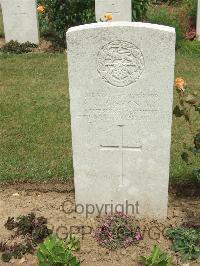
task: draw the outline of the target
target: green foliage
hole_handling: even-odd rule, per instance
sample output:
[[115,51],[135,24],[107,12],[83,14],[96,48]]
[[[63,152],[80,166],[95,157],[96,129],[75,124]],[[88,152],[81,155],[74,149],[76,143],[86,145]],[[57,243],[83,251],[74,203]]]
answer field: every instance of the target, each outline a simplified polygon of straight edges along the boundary
[[72,251],[76,251],[80,250],[80,242],[78,238],[74,235],[73,234],[69,234],[67,239],[66,241],[66,245],[68,249]]
[[162,251],[161,250],[158,246],[154,246],[154,247],[150,256],[141,256],[139,259],[139,260],[143,265],[148,266],[172,266],[172,261],[171,257],[168,256],[168,254]]
[[196,169],[192,171],[192,179],[193,183],[195,183],[199,185],[200,185],[200,169]]
[[47,37],[49,37],[51,35],[49,21],[46,15],[43,14],[45,13],[38,13],[38,17],[39,25],[40,36]]
[[167,26],[174,27],[176,31],[176,41],[177,47],[180,47],[180,43],[184,38],[184,33],[182,29],[176,13],[177,12],[173,12],[171,8],[165,5],[161,5],[163,6],[150,6],[147,12],[147,19],[146,17],[147,22],[155,24],[158,24]]
[[19,54],[31,52],[32,50],[34,50],[32,49],[37,47],[37,45],[29,42],[21,43],[21,44],[16,41],[11,41],[7,43],[0,49],[0,52],[7,53],[12,53]]
[[197,8],[198,0],[183,0],[183,5],[185,9],[186,7],[187,13],[187,15],[193,20],[194,24],[196,24],[197,16]]
[[43,243],[39,245],[37,253],[38,263],[39,261],[39,266],[63,266],[79,266],[80,264],[77,260],[75,256],[72,255],[71,251],[75,249],[77,249],[77,245],[78,241],[73,235],[69,238],[67,243],[66,243],[55,236],[52,235],[47,238]]
[[[73,26],[95,22],[95,0],[72,0],[74,1],[68,0],[63,1],[57,0],[41,0],[37,2],[45,7],[45,11],[39,14],[39,18],[41,29],[42,34],[47,33],[51,35],[54,45],[58,45],[65,46],[65,36],[67,29]],[[138,21],[143,19],[147,11],[148,5],[149,0],[132,0],[132,12],[133,20]]]
[[179,228],[175,228],[169,229],[167,230],[166,235],[173,241],[172,244],[172,250],[176,252],[180,252],[182,256],[181,257],[183,262],[190,260],[195,260],[199,258],[200,256],[200,228],[191,228],[177,227]]
[[[173,114],[177,117],[181,117],[183,116],[188,123],[191,124],[192,108],[195,112],[198,105],[199,107],[199,103],[196,92],[191,92],[191,93],[186,90],[186,86],[185,83],[183,88],[179,87],[176,88],[179,98],[179,105],[176,105],[173,111]],[[198,142],[197,137],[196,138],[196,142]]]
[[42,0],[38,2],[45,6],[45,12],[40,14],[40,24],[44,26],[48,21],[49,27],[49,31],[54,37],[54,44],[57,45],[65,46],[65,36],[66,32],[69,27],[75,26],[87,23],[95,22],[95,0],[72,0],[74,1],[68,0],[63,1],[57,0]]
[[[193,153],[196,156],[199,152],[200,154],[200,129],[196,135],[194,132],[194,130],[192,130],[192,115],[197,111],[200,115],[199,108],[198,110],[200,104],[196,92],[187,92],[186,83],[182,78],[177,78],[175,82],[176,84],[176,90],[178,94],[179,101],[179,105],[176,105],[173,111],[173,114],[178,118],[182,117],[183,116],[189,127],[190,131],[193,136],[193,147],[188,148],[188,151]],[[198,170],[193,170],[192,173],[191,177],[191,181],[196,184],[197,183],[199,183]],[[183,151],[181,155],[182,160],[188,165],[193,163],[189,161],[189,156],[188,152]],[[184,149],[186,148],[185,146]]]
[[133,21],[142,21],[144,19],[149,6],[149,0],[132,0],[132,17]]

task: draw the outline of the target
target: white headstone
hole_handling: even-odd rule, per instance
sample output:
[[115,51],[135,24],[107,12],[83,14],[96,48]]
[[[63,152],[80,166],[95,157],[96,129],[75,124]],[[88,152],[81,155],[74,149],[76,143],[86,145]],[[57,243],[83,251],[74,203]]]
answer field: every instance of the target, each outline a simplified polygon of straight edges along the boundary
[[132,21],[132,5],[131,0],[95,0],[95,5],[96,21],[98,22],[103,18],[106,13],[112,13],[113,17],[112,21]]
[[34,0],[2,0],[2,4],[3,22],[4,26],[5,38],[6,42],[8,42],[12,40],[22,43],[29,41],[29,42],[37,44],[39,43],[38,24],[37,20],[36,1]]
[[[71,118],[75,182],[76,202],[87,208],[88,204],[93,204],[95,213],[99,213],[96,207],[102,208],[102,213],[106,211],[102,206],[106,204],[113,204],[115,210],[116,204],[139,204],[139,215],[152,217],[165,218],[167,214],[169,169],[172,113],[173,90],[175,47],[175,29],[169,27],[142,23],[124,22],[112,22],[110,23],[99,23],[74,27],[68,30],[67,35],[69,84],[71,108]],[[131,206],[127,212],[132,212]]]
[[199,41],[200,39],[200,0],[198,0],[197,15],[197,27],[196,25],[197,33],[197,37]]

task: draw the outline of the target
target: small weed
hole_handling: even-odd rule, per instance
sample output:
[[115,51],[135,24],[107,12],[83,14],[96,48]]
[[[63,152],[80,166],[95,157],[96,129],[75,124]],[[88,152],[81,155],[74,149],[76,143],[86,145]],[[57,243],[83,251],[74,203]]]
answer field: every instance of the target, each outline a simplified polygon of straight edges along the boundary
[[64,265],[71,266],[79,266],[80,264],[77,260],[77,259],[70,251],[79,249],[80,245],[79,241],[75,236],[71,235],[69,236],[67,241],[66,243],[55,236],[52,235],[47,238],[44,242],[44,243],[40,244],[38,248],[37,255],[39,266],[47,266],[45,265],[52,266],[60,266]]
[[154,247],[150,256],[141,256],[139,259],[139,260],[143,265],[148,266],[172,266],[172,260],[170,256],[168,256],[168,254],[160,250],[161,249],[157,246],[154,246]]
[[191,225],[185,225],[182,227],[175,228],[169,229],[167,230],[167,234],[168,238],[172,240],[172,250],[176,252],[180,252],[181,253],[181,257],[183,262],[190,260],[195,260],[199,258],[200,258],[200,229],[198,226],[194,226],[190,224]]

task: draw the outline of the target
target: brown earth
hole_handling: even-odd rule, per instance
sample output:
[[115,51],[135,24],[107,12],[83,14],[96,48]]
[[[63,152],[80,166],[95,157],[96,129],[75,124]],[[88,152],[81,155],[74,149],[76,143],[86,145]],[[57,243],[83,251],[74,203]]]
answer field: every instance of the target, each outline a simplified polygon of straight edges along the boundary
[[[54,47],[53,47],[51,42],[43,39],[41,39],[39,44],[37,48],[32,48],[32,52],[43,53],[47,52],[52,53],[54,53],[56,51]],[[0,38],[0,48],[2,48],[5,44],[5,40],[4,38]]]
[[[113,265],[120,266],[126,265],[131,266],[137,265],[137,256],[149,254],[154,244],[159,245],[164,250],[168,251],[174,257],[174,265],[184,265],[179,262],[178,255],[170,251],[170,241],[165,238],[162,232],[170,226],[177,226],[185,222],[200,222],[200,197],[178,197],[174,194],[170,194],[169,207],[169,213],[166,221],[140,220],[138,222],[143,232],[144,239],[137,244],[126,249],[121,249],[114,251],[108,250],[99,246],[89,232],[91,228],[95,228],[98,223],[98,217],[94,218],[90,217],[86,218],[73,212],[69,214],[66,213],[73,209],[74,199],[74,192],[73,183],[70,181],[66,183],[44,183],[0,184],[0,241],[4,241],[10,238],[12,233],[4,228],[4,224],[9,216],[15,217],[33,212],[38,216],[45,216],[48,220],[48,224],[60,238],[65,238],[70,230],[78,235],[81,241],[81,250],[76,254],[82,263],[80,265],[105,266]],[[28,255],[20,260],[13,260],[9,263],[4,263],[0,262],[0,265],[27,265],[25,266],[37,265],[36,256]],[[189,265],[200,265],[200,263],[188,264]]]

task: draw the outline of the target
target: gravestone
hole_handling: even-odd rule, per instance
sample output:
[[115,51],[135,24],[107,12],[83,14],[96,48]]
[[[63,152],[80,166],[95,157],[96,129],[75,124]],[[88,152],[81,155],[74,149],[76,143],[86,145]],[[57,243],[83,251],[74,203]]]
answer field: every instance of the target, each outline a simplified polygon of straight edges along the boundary
[[197,38],[200,42],[200,0],[198,0],[197,15],[197,25],[196,30],[197,28],[196,32],[197,30]]
[[112,21],[132,21],[132,5],[131,0],[95,0],[95,5],[96,21],[98,22],[103,18],[106,13],[112,13],[113,17]]
[[69,28],[67,34],[69,86],[71,107],[71,117],[76,203],[84,207],[84,212],[91,203],[90,211],[96,214],[98,209],[102,208],[102,213],[120,209],[128,206],[128,213],[133,212],[131,205],[138,203],[139,207],[138,216],[145,216],[161,218],[165,218],[167,214],[169,169],[172,113],[173,90],[175,47],[175,32],[174,28],[158,25],[128,22],[116,22],[106,23],[105,22]]
[[39,42],[38,26],[37,17],[36,4],[35,0],[2,0],[2,4],[3,22],[4,26],[5,38],[6,42],[8,42],[12,40],[17,41],[20,43],[23,43],[28,41],[32,43],[38,44]]

